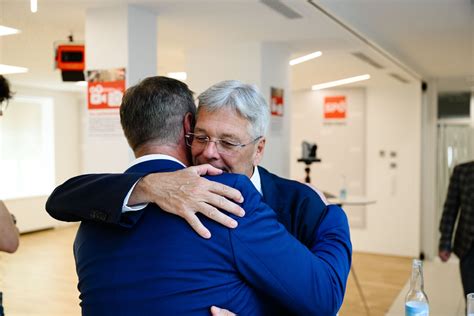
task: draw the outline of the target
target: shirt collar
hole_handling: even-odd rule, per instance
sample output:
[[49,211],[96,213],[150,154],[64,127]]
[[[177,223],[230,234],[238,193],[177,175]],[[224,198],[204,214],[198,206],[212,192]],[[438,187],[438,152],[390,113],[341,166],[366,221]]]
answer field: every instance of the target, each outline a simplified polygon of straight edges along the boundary
[[170,160],[178,163],[184,167],[187,167],[182,162],[175,158],[171,156],[164,154],[148,154],[150,155],[145,155],[138,158],[131,162],[131,163],[129,166],[129,168],[133,166],[146,161],[155,160]]
[[261,184],[261,180],[258,168],[257,166],[254,166],[254,170],[252,175],[250,179],[253,184],[257,190],[261,195],[263,195],[262,190]]

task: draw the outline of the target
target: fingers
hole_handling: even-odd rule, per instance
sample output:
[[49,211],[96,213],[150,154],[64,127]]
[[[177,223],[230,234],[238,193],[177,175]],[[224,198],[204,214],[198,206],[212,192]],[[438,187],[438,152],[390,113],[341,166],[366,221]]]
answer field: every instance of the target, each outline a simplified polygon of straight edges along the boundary
[[203,214],[213,220],[229,228],[234,228],[238,226],[238,224],[235,220],[224,214],[214,207],[211,206],[207,204],[203,203],[199,212]]
[[211,312],[212,316],[235,316],[237,315],[225,309],[222,309],[215,306],[212,306],[211,308]]
[[204,165],[200,165],[187,168],[201,176],[204,175],[220,175],[223,171],[220,169],[216,168],[209,164],[202,164]]
[[220,311],[221,309],[215,306],[212,306],[211,308],[211,312],[212,316],[218,316],[220,315]]
[[451,253],[448,251],[440,251],[439,254],[439,256],[442,262],[447,262],[449,260],[450,256]]
[[[240,206],[220,195],[209,192],[202,200],[202,202],[204,202],[213,207],[216,208],[223,210],[235,215],[242,217],[246,214],[245,213],[244,209],[240,207]],[[199,211],[201,211],[201,207],[200,206]],[[206,212],[204,214],[207,216]],[[204,210],[208,210],[207,208]],[[205,208],[204,205],[203,208]]]
[[242,203],[244,199],[240,191],[231,187],[225,185],[217,182],[213,182],[209,181],[211,182],[209,190],[214,193],[227,198],[235,201],[238,203]]
[[182,216],[188,223],[192,228],[194,230],[202,237],[206,239],[210,239],[211,235],[210,231],[202,224],[197,216],[192,212],[188,212]]
[[[202,186],[206,187],[206,183],[209,186],[209,190],[215,193],[235,201],[239,203],[242,203],[244,199],[240,191],[231,187],[215,182],[207,180],[208,179],[201,178]],[[209,164],[203,164],[205,165],[200,165],[187,168],[184,170],[190,171],[195,174],[200,176],[203,175],[218,175],[222,173],[222,170],[216,168]]]

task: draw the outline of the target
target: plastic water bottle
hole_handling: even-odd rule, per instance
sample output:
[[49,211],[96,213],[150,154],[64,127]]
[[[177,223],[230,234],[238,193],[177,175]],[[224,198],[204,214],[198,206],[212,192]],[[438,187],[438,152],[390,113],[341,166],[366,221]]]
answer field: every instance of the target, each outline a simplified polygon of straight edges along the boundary
[[339,194],[339,199],[342,200],[346,200],[347,196],[346,178],[345,175],[342,175],[342,179],[341,186]]
[[428,299],[424,291],[423,271],[422,266],[422,261],[414,258],[412,266],[412,271],[410,283],[410,289],[406,296],[405,303],[405,316],[429,316],[429,304]]

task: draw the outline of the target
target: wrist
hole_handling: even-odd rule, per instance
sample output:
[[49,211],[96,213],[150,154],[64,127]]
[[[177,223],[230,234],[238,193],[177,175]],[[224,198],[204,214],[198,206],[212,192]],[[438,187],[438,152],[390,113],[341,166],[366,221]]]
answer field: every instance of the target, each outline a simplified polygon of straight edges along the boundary
[[142,204],[149,203],[151,202],[148,197],[147,192],[148,192],[147,188],[146,177],[148,177],[149,176],[145,176],[138,181],[133,190],[128,201],[127,205],[131,206],[132,205]]

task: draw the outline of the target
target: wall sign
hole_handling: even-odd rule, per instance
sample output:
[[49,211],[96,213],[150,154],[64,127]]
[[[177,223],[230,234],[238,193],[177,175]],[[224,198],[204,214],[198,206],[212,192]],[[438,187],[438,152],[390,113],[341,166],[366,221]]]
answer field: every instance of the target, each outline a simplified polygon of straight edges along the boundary
[[87,71],[88,91],[88,110],[96,110],[119,109],[125,89],[125,68],[117,68],[119,69],[99,70],[91,70]]
[[283,110],[284,104],[284,100],[283,98],[284,94],[284,90],[280,88],[271,87],[271,99],[270,97],[271,103],[271,115],[274,116],[278,116],[282,117],[284,112]]
[[346,96],[328,96],[324,98],[324,106],[323,111],[325,120],[343,120],[347,118],[347,107]]
[[88,135],[95,138],[110,139],[110,137],[117,137],[122,138],[123,134],[120,122],[119,110],[125,90],[125,68],[116,68],[118,69],[98,70],[91,70],[87,71],[88,90],[87,96],[88,112],[87,119]]

